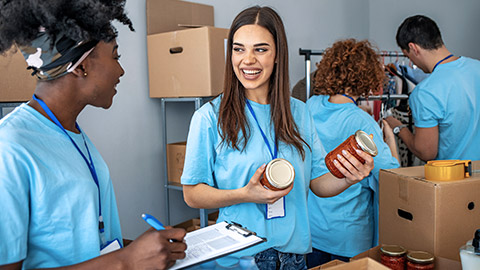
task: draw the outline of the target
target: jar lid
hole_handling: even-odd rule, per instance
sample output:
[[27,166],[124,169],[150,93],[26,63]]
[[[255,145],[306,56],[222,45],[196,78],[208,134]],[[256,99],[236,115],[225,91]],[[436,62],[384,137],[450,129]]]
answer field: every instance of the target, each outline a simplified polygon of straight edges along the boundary
[[371,155],[371,156],[375,156],[379,153],[378,152],[376,145],[371,137],[366,133],[363,131],[359,130],[355,132],[355,137],[356,141],[363,151]]
[[274,187],[279,189],[283,189],[289,186],[293,181],[295,177],[295,172],[293,167],[290,162],[286,160],[281,158],[277,158],[269,162],[266,167],[265,172],[270,183]]
[[380,249],[381,252],[387,255],[392,256],[402,256],[406,253],[406,249],[401,246],[397,245],[382,245],[382,247]]
[[431,254],[427,252],[423,251],[409,251],[407,255],[407,259],[412,262],[417,263],[423,264],[432,263],[434,260],[434,256]]

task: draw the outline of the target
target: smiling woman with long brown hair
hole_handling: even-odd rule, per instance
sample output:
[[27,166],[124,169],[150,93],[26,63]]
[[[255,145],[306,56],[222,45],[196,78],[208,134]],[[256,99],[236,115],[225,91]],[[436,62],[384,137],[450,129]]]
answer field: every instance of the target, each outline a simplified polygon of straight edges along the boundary
[[[235,221],[269,240],[268,241],[222,259],[219,264],[232,265],[243,255],[254,256],[260,269],[285,269],[306,269],[304,254],[311,250],[307,210],[307,192],[310,188],[319,196],[334,196],[367,176],[373,166],[373,158],[363,153],[359,153],[367,161],[364,165],[351,155],[338,156],[337,166],[347,177],[339,180],[327,172],[324,160],[325,153],[304,103],[290,97],[288,73],[288,50],[284,26],[278,14],[272,8],[256,6],[240,12],[232,23],[228,37],[226,70],[223,94],[196,111],[191,121],[182,180],[185,201],[193,208],[220,208],[219,221]],[[266,169],[265,164],[277,158],[287,160],[295,170],[293,184],[284,189],[268,190],[259,180]]]

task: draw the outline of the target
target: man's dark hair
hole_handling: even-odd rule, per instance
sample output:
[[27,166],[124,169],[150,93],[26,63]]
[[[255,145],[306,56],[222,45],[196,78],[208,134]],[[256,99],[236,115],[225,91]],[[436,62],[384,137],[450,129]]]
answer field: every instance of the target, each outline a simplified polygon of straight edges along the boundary
[[412,16],[404,20],[397,30],[396,39],[398,45],[401,49],[409,51],[408,43],[413,43],[419,45],[421,48],[429,50],[437,49],[444,44],[441,35],[440,31],[436,23],[431,19],[425,16],[421,15],[415,15],[417,16]]
[[39,27],[44,27],[51,40],[55,40],[55,36],[62,34],[75,41],[95,40],[108,42],[116,38],[117,32],[111,21],[116,20],[128,26],[133,31],[132,23],[125,13],[124,8],[125,0],[0,0],[0,54],[9,49],[13,45],[28,45],[36,38],[39,31]]

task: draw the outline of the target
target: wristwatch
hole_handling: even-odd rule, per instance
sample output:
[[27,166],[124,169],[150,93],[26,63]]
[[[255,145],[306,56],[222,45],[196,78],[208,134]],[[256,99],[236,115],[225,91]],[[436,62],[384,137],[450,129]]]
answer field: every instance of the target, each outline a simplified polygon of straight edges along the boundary
[[408,126],[404,124],[402,125],[400,125],[393,128],[393,134],[398,135],[402,128],[404,128]]

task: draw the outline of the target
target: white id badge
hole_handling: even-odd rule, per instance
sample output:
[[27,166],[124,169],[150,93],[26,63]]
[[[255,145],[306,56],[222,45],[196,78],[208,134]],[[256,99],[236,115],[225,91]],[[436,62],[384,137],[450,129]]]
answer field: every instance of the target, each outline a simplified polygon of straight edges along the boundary
[[120,240],[116,239],[106,244],[100,251],[100,255],[104,255],[111,252],[115,251],[121,248],[122,248],[122,246],[119,241]]
[[280,218],[285,216],[285,201],[283,196],[282,198],[276,201],[275,203],[271,204],[267,204],[266,207],[267,219]]

